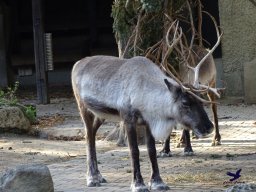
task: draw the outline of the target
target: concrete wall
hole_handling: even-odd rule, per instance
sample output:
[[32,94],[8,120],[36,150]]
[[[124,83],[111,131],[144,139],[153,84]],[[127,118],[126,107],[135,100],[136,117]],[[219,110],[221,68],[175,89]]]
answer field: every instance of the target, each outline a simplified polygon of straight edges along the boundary
[[[223,79],[226,83],[227,88],[225,92],[227,96],[245,96],[244,81],[244,67],[245,63],[252,61],[256,56],[256,4],[249,0],[219,0],[219,5],[220,23],[221,27],[224,32],[222,40],[222,51],[223,73]],[[255,73],[250,74],[256,74],[256,70]],[[256,82],[252,83],[256,84]]]
[[255,59],[249,62],[245,63],[244,68],[244,80],[245,100],[246,103],[256,103],[256,57]]

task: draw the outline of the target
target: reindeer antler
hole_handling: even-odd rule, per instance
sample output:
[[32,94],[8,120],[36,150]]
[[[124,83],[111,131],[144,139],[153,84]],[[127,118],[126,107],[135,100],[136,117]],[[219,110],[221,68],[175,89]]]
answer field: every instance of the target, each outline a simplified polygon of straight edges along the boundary
[[[180,42],[183,34],[182,30],[179,26],[179,23],[176,19],[171,25],[167,31],[166,36],[166,42],[168,49],[161,64],[162,69],[178,83],[184,91],[188,92],[200,101],[204,103],[215,103],[215,102],[204,100],[206,99],[203,99],[194,93],[191,88],[186,86],[168,70],[166,65],[167,61],[167,59],[173,49],[178,42]],[[170,45],[169,39],[169,35],[174,26],[175,26],[174,33],[172,41],[172,42]],[[204,92],[208,90],[210,88],[208,87],[206,88],[203,89],[205,90],[197,90],[196,92]]]
[[[179,27],[179,23],[176,19],[171,25],[167,31],[166,36],[166,44],[168,48],[165,54],[161,64],[162,69],[170,76],[181,86],[183,90],[189,90],[191,89],[183,85],[181,81],[171,72],[167,69],[167,59],[172,51],[174,47],[180,40],[183,34],[181,27]],[[173,37],[171,45],[169,41],[169,36],[170,32],[173,28],[174,24],[175,26],[174,34]]]
[[[191,67],[188,63],[188,61],[192,47],[194,37],[194,33],[188,51],[189,54],[186,58],[186,52],[184,46],[182,42],[182,34],[183,36],[182,29],[177,25],[179,24],[177,20],[173,22],[171,26],[169,28],[166,35],[166,43],[168,47],[168,49],[165,55],[161,65],[164,70],[173,78],[174,78],[177,83],[182,87],[182,89],[189,93],[195,97],[199,100],[205,103],[216,103],[214,102],[203,99],[193,92],[206,92],[210,91],[214,93],[216,96],[220,97],[220,95],[218,92],[219,89],[213,88],[208,85],[203,85],[199,83],[199,72],[200,68],[209,55],[213,53],[213,52],[219,44],[222,34],[220,35],[215,18],[211,17],[213,20],[216,28],[218,39],[216,43],[213,48],[209,51],[197,65],[195,68]],[[166,65],[165,67],[166,61],[167,59],[174,47],[174,45],[176,49],[178,42],[180,45],[180,50],[179,51],[187,65],[190,69],[194,71],[194,76],[195,74],[193,86],[195,89],[194,88],[190,88],[186,86],[177,78],[170,72],[168,71]],[[169,42],[169,34],[171,30],[173,30],[174,25],[175,26],[173,38],[171,45]],[[194,27],[193,23],[191,27]],[[192,19],[192,16],[189,17]]]
[[[197,65],[198,66],[194,67],[190,66],[187,62],[187,67],[191,69],[194,73],[195,77],[194,76],[194,81],[193,86],[198,89],[203,88],[207,88],[207,86],[200,84],[199,79],[199,74],[200,68],[204,62],[213,52],[216,49],[220,42],[221,38],[223,34],[223,33],[220,34],[217,24],[217,23],[213,16],[212,16],[207,12],[203,12],[205,13],[209,16],[210,16],[215,26],[217,35],[217,41],[213,47],[208,52],[200,61]],[[218,92],[220,89],[208,87],[209,91],[213,92],[216,96],[220,98],[220,94]]]

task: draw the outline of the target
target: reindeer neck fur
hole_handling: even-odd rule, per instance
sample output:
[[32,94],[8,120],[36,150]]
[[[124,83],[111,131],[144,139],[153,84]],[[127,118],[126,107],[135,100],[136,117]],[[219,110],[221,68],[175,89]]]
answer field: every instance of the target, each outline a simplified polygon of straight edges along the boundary
[[[171,131],[171,129],[175,124],[175,118],[171,119],[170,117],[174,116],[176,112],[175,102],[172,94],[167,88],[164,82],[164,79],[168,79],[174,85],[178,86],[175,81],[165,76],[161,70],[153,63],[149,60],[143,57],[136,57],[129,59],[120,59],[115,57],[105,56],[95,56],[93,57],[86,58],[76,63],[72,72],[72,82],[75,94],[79,94],[78,97],[85,103],[87,103],[89,109],[96,115],[102,118],[108,118],[112,115],[107,114],[105,115],[101,112],[93,109],[93,105],[101,105],[110,109],[116,110],[118,112],[128,110],[134,110],[139,111],[141,117],[149,126],[153,135],[157,139],[165,139]],[[88,104],[92,101],[92,105]]]

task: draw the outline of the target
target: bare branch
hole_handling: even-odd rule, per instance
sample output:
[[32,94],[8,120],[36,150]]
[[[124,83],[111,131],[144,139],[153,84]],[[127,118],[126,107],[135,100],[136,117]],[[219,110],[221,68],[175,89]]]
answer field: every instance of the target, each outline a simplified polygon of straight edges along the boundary
[[195,34],[195,30],[193,18],[191,7],[189,1],[187,0],[186,3],[187,1],[187,5],[189,12],[190,20],[192,35],[190,45],[189,47],[190,49],[191,50],[194,43]]
[[142,18],[143,9],[141,9],[138,16],[138,20],[135,28],[135,36],[133,46],[133,51],[135,57],[137,54],[137,44],[139,36],[140,30],[140,26]]
[[[164,56],[162,63],[162,65],[166,62],[173,49],[174,46],[179,42],[181,38],[183,33],[182,34],[182,30],[179,26],[179,22],[177,20],[173,22],[169,28],[166,35],[166,43],[168,48],[167,51]],[[170,32],[175,24],[176,24],[176,25],[172,41],[172,44],[169,43],[169,36]]]
[[134,29],[131,35],[128,40],[125,48],[122,55],[121,54],[121,58],[125,58],[123,57],[125,56],[132,41],[135,35],[135,31],[134,33],[135,29]]
[[200,0],[196,0],[198,1],[198,30],[199,42],[199,46],[202,47],[203,47],[202,31],[202,5]]
[[155,44],[146,50],[146,54],[145,57],[149,57],[147,56],[150,55],[153,51],[154,53],[154,51],[158,46],[159,48],[159,46],[162,42],[162,40],[159,41]]

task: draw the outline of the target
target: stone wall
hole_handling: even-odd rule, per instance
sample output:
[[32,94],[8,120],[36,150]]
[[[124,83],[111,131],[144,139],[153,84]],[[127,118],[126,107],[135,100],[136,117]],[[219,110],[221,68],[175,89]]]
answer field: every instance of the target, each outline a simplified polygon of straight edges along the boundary
[[[226,92],[225,92],[227,96],[245,96],[244,81],[244,64],[253,60],[256,56],[256,6],[255,1],[249,0],[219,0],[219,4],[220,24],[222,29],[224,33],[222,40],[222,51],[223,73],[223,79],[226,83]],[[254,81],[255,88],[256,90],[256,84]]]
[[255,59],[251,61],[244,64],[244,81],[245,101],[247,103],[256,103],[256,57]]

